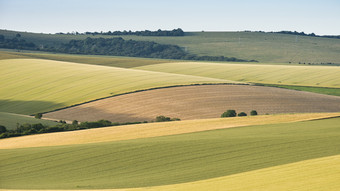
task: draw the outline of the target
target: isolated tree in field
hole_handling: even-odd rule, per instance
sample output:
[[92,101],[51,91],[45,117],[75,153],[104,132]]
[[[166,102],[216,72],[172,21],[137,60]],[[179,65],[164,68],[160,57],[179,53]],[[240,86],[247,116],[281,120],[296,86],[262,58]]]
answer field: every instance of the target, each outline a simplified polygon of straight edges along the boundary
[[248,115],[244,112],[241,112],[237,115],[240,116],[246,116]]
[[35,113],[35,118],[40,119],[42,118],[42,114],[41,113],[37,113],[36,115]]
[[252,110],[250,113],[251,116],[259,115],[258,114],[256,110]]
[[5,126],[0,125],[0,134],[5,133],[7,130]]
[[235,110],[228,110],[221,115],[222,119],[224,117],[235,117],[237,114]]

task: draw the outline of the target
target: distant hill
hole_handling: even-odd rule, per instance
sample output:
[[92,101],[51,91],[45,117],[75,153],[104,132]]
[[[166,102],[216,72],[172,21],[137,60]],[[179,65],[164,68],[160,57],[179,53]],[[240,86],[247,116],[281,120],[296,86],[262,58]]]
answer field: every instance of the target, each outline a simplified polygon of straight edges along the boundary
[[[297,35],[277,33],[249,32],[185,32],[185,36],[146,36],[128,35],[114,36],[120,37],[126,40],[151,41],[161,44],[167,44],[176,45],[182,48],[187,52],[199,56],[219,56],[232,57],[250,60],[256,60],[260,62],[279,63],[286,63],[290,62],[295,63],[315,64],[326,63],[331,63],[340,64],[340,39],[305,35]],[[21,38],[29,42],[33,42],[39,46],[67,43],[71,40],[83,40],[88,37],[95,38],[113,38],[109,35],[76,35],[31,33],[14,31],[0,30],[0,34],[8,38],[12,38],[19,34]]]

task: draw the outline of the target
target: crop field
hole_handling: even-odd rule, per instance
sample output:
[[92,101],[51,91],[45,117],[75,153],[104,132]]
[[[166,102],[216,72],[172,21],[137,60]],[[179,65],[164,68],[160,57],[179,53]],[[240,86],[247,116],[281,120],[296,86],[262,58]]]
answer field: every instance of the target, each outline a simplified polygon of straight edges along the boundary
[[24,114],[31,114],[39,112],[43,112],[104,97],[140,90],[158,87],[188,84],[213,83],[235,83],[231,81],[200,77],[146,71],[102,66],[90,65],[56,61],[37,59],[10,59],[6,60],[0,60],[0,97],[1,111],[6,112]]
[[129,68],[147,65],[152,64],[165,63],[174,62],[174,60],[158,59],[139,58],[125,57],[104,56],[102,55],[80,55],[62,54],[58,54],[38,52],[27,51],[19,52],[10,51],[0,51],[0,60],[7,59],[25,58],[28,59],[41,59],[71,62],[88,64],[99,65],[117,67],[125,68]]
[[263,115],[232,118],[222,118],[208,119],[190,120],[170,122],[141,124],[135,125],[109,127],[77,131],[56,133],[20,137],[1,140],[0,149],[26,148],[29,147],[57,146],[63,145],[78,144],[92,143],[116,141],[163,136],[197,132],[212,130],[246,126],[284,123],[313,120],[329,118],[339,117],[340,113],[307,113],[305,114],[291,114],[269,115]]
[[245,64],[224,64],[212,63],[190,62],[183,63],[167,63],[137,67],[137,69],[142,69],[150,71],[154,71],[189,75],[213,78],[246,82],[269,84],[305,86],[325,87],[340,88],[340,67],[318,66],[300,66],[278,65]]
[[255,110],[260,114],[292,113],[321,112],[340,112],[340,97],[312,93],[271,87],[242,85],[203,85],[199,86],[193,86],[177,87],[145,91],[108,98],[53,112],[44,114],[45,117],[64,120],[93,121],[97,121],[101,119],[106,119],[115,122],[138,122],[155,120],[156,116],[164,115],[183,120],[192,119],[217,118],[228,109],[234,109],[238,112],[246,112],[249,116],[250,110]]
[[[67,145],[62,146],[6,149],[0,149],[0,177],[2,189],[99,189],[134,188],[186,183],[221,177],[232,176],[239,177],[238,182],[244,181],[259,174],[264,173],[268,176],[277,169],[288,176],[297,177],[297,169],[291,169],[299,162],[303,163],[300,169],[305,169],[310,172],[319,172],[328,176],[333,176],[332,172],[337,172],[338,168],[327,171],[331,167],[322,165],[336,165],[338,160],[340,141],[340,118],[288,123],[272,124],[231,128],[143,139]],[[275,186],[275,181],[270,183],[270,179],[260,179],[263,183],[253,180],[252,183],[268,186]],[[312,184],[318,187],[328,182],[323,178],[321,182],[316,181]],[[305,184],[319,177],[313,175],[311,179],[304,179]],[[181,122],[172,122],[173,126]],[[297,190],[305,190],[298,186]],[[56,141],[50,138],[51,143]],[[328,180],[333,181],[336,177]],[[336,183],[335,188],[340,186]],[[312,161],[305,160],[317,159]]]
[[[184,37],[162,37],[140,36],[121,36],[122,38],[127,39],[147,41],[153,41],[164,44],[173,44],[185,48],[188,52],[202,56],[208,55],[219,56],[233,57],[251,60],[257,60],[260,62],[286,63],[291,62],[296,63],[300,62],[305,63],[325,63],[330,62],[335,63],[339,63],[340,57],[340,39],[334,39],[315,37],[299,36],[283,34],[252,32],[188,32]],[[66,43],[72,39],[76,39],[80,40],[88,37],[95,38],[111,38],[120,36],[115,36],[99,35],[95,36],[89,35],[64,35],[48,34],[26,33],[20,33],[22,38],[28,41],[36,42],[36,44],[45,44]],[[4,35],[8,38],[12,38],[19,32],[0,30],[0,34]]]
[[340,155],[333,156],[308,160],[289,164],[276,166],[258,170],[212,179],[180,184],[163,186],[132,189],[123,189],[126,191],[145,191],[143,190],[151,191],[155,190],[170,191],[187,191],[206,190],[223,191],[227,188],[228,191],[253,191],[257,190],[266,191],[276,190],[275,191],[299,190],[318,191],[323,190],[332,191],[336,191],[340,190],[340,184],[338,184],[340,169],[338,164],[340,163]]
[[56,122],[46,120],[38,119],[28,116],[16,114],[1,112],[0,113],[0,124],[4,126],[8,129],[14,129],[17,127],[17,123],[22,124],[28,123],[31,124],[35,124],[39,123],[50,126],[55,125],[58,123]]

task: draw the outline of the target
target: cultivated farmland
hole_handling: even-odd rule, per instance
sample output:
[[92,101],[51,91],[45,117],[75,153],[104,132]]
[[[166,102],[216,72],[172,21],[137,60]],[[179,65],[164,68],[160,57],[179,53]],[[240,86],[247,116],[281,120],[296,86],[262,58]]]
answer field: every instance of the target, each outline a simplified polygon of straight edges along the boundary
[[0,60],[0,97],[1,111],[14,113],[29,114],[48,111],[104,97],[140,90],[158,87],[188,84],[213,83],[237,83],[231,81],[208,78],[183,75],[161,73],[130,69],[82,64],[38,59],[10,59],[6,60]]
[[340,169],[338,164],[340,163],[340,155],[333,156],[308,160],[289,164],[266,168],[228,176],[187,183],[163,186],[132,189],[126,189],[126,191],[151,191],[155,190],[170,191],[186,191],[207,190],[224,191],[227,187],[229,191],[237,191],[254,190],[269,191],[273,190],[277,191],[298,190],[318,191],[321,189],[325,189],[328,191],[339,191],[340,185],[336,183],[339,179]]
[[[183,183],[232,175],[277,166],[307,160],[330,156],[339,155],[340,138],[340,132],[339,128],[340,118],[327,119],[311,121],[253,126],[223,129],[178,135],[120,141],[48,147],[43,147],[19,149],[0,149],[0,156],[1,161],[0,170],[1,188],[6,189],[93,189],[132,188]],[[327,174],[327,168],[322,168],[323,164],[334,164],[330,162],[321,163],[314,169]],[[314,167],[303,167],[313,172]],[[320,186],[324,183],[314,182],[316,186]]]
[[8,129],[15,129],[17,126],[17,124],[23,124],[27,123],[31,124],[35,124],[39,123],[50,126],[58,124],[55,122],[46,120],[38,119],[35,118],[31,116],[22,115],[10,113],[2,112],[0,112],[0,124],[4,126]]
[[140,92],[113,97],[45,114],[46,117],[56,119],[86,121],[96,121],[102,119],[106,119],[115,122],[138,122],[155,120],[156,116],[163,115],[183,119],[181,120],[212,118],[220,117],[221,114],[228,109],[234,109],[238,112],[245,112],[249,114],[251,110],[255,110],[260,114],[292,113],[321,112],[340,112],[340,97],[324,95],[306,92],[269,87],[242,85],[202,85],[200,86],[195,86],[177,87],[153,90]]
[[205,131],[212,130],[246,126],[255,125],[273,124],[294,122],[314,120],[328,118],[339,117],[340,113],[309,113],[307,114],[294,114],[272,115],[263,115],[247,117],[227,118],[204,119],[179,121],[173,122],[157,123],[110,127],[77,131],[38,135],[28,136],[1,140],[0,149],[26,148],[29,147],[55,146],[77,144],[104,142],[127,140],[172,135]]
[[[131,39],[141,41],[152,41],[163,44],[170,44],[177,45],[184,48],[189,52],[201,56],[221,56],[241,58],[250,60],[254,59],[260,62],[275,63],[286,63],[291,62],[296,63],[300,62],[305,63],[325,63],[330,62],[339,64],[340,57],[339,53],[340,49],[339,45],[340,39],[334,39],[315,37],[299,36],[284,34],[253,32],[186,32],[184,37],[168,37],[136,36],[132,35],[122,36],[121,37],[127,40]],[[95,38],[111,38],[119,36],[95,35],[97,36],[87,35],[66,35],[30,33],[20,32],[21,38],[30,42],[34,42],[38,45],[51,45],[65,43],[74,39],[80,40],[88,37]],[[4,35],[8,38],[13,38],[19,32],[15,31],[10,31],[0,30],[0,34]]]
[[153,71],[182,74],[205,77],[246,82],[260,83],[267,84],[290,85],[328,87],[340,88],[340,67],[318,66],[298,66],[280,65],[258,64],[242,64],[210,63],[187,62],[183,63],[170,63],[160,64],[138,67],[136,68]]

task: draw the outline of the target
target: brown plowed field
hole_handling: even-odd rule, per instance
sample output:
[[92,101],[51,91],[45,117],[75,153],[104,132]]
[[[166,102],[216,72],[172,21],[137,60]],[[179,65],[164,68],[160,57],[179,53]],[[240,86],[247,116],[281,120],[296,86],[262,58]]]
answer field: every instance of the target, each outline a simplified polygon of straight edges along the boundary
[[194,119],[213,118],[220,117],[221,114],[228,109],[234,109],[238,112],[244,111],[249,114],[250,110],[257,110],[258,114],[293,113],[332,112],[340,112],[340,97],[278,88],[258,86],[240,85],[204,85],[200,86],[195,86],[177,87],[153,90],[146,91],[118,96],[97,101],[62,110],[44,114],[44,117],[67,120],[90,121],[105,119],[115,122],[124,122],[147,121],[154,120],[156,116],[163,115],[184,120],[187,119]]

